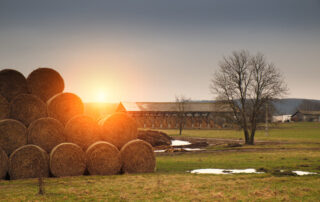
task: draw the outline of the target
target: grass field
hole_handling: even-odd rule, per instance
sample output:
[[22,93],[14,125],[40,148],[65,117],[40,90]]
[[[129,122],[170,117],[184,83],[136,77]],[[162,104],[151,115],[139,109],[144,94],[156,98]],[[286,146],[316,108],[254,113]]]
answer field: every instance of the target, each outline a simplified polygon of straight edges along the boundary
[[[121,175],[113,176],[88,176],[45,179],[45,195],[41,196],[37,194],[37,179],[9,181],[0,181],[0,200],[7,201],[82,201],[86,200],[95,201],[214,201],[320,201],[320,175],[304,176],[279,176],[272,173],[273,170],[298,170],[320,172],[320,123],[291,123],[278,126],[270,131],[269,137],[265,135],[263,130],[257,133],[257,141],[280,141],[280,144],[267,144],[251,146],[245,146],[240,148],[227,150],[224,146],[209,147],[207,152],[197,153],[170,154],[157,156],[157,173],[147,174]],[[255,168],[269,171],[263,174],[203,175],[191,174],[187,171],[201,168]],[[214,138],[238,139],[243,137],[239,131],[225,130],[185,130],[183,136]],[[176,130],[166,130],[173,136],[178,135]]]

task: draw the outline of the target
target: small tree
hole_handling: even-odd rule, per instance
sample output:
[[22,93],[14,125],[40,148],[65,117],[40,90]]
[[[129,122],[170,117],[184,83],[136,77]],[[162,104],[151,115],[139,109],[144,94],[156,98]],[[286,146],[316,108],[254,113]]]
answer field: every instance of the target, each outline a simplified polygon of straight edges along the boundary
[[225,57],[223,59],[219,64],[219,69],[215,72],[211,81],[210,90],[211,88],[212,93],[216,95],[218,100],[227,101],[233,111],[237,123],[243,130],[246,144],[254,144],[254,138],[257,127],[258,119],[259,115],[262,113],[263,107],[272,100],[283,96],[288,91],[282,75],[273,63],[267,63],[263,54],[259,53],[255,55],[250,55],[248,51],[242,50],[240,51],[234,51],[231,56]]
[[183,130],[186,123],[186,117],[187,119],[186,112],[186,105],[189,101],[190,103],[190,99],[188,99],[184,96],[183,95],[179,96],[176,96],[175,100],[176,100],[178,115],[177,113],[177,118],[179,130],[179,135],[182,135],[182,130]]

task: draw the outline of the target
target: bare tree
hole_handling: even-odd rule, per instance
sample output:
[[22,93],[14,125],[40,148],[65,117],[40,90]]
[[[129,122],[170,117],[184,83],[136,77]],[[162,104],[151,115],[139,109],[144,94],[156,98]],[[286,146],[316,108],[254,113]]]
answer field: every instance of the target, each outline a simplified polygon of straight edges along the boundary
[[183,130],[186,123],[186,117],[187,119],[186,110],[186,105],[189,101],[190,103],[190,99],[189,99],[182,95],[178,96],[176,96],[175,100],[176,100],[178,115],[177,113],[177,118],[179,129],[179,135],[182,135],[182,130]]
[[257,127],[258,119],[259,116],[262,112],[264,106],[273,99],[281,97],[286,94],[287,88],[282,75],[273,63],[267,63],[267,62],[263,54],[259,53],[252,55],[247,51],[243,50],[239,51],[234,51],[231,56],[225,57],[223,59],[219,64],[219,69],[215,72],[211,81],[210,90],[211,88],[212,93],[216,95],[218,100],[222,100],[227,101],[232,109],[237,123],[243,130],[246,144],[254,144],[254,138]]

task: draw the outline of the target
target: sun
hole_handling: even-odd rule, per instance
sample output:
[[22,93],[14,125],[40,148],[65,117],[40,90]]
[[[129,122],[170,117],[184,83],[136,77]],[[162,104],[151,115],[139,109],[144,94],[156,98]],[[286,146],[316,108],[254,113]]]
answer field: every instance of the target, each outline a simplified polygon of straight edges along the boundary
[[96,100],[98,102],[107,102],[107,94],[103,91],[99,91],[98,93],[97,91]]

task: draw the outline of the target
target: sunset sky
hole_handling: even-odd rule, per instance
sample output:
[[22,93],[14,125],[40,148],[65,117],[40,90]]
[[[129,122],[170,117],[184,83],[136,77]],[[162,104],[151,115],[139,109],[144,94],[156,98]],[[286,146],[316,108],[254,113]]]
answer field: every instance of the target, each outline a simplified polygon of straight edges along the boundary
[[0,69],[14,68],[20,71],[26,76],[37,67],[51,67],[59,71],[64,78],[66,86],[65,91],[77,93],[85,102],[103,100],[111,102],[126,101],[173,101],[176,95],[182,95],[197,100],[215,98],[210,94],[209,87],[210,79],[219,62],[224,55],[230,54],[233,50],[246,49],[253,53],[259,51],[265,54],[268,60],[275,63],[285,76],[290,92],[288,97],[301,98],[320,99],[320,18],[320,0],[156,0],[116,0],[112,1],[92,0],[56,0],[52,1],[40,0],[0,0]]

